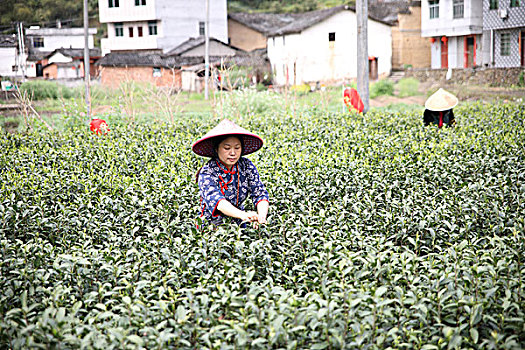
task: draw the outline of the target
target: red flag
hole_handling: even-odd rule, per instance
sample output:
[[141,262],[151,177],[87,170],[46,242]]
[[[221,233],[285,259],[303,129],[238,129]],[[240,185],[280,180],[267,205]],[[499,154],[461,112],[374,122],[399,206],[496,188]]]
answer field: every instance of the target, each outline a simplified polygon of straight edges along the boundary
[[352,107],[358,111],[358,112],[362,113],[364,109],[364,105],[356,89],[352,88],[348,88],[344,90],[344,102],[349,110],[350,111]]

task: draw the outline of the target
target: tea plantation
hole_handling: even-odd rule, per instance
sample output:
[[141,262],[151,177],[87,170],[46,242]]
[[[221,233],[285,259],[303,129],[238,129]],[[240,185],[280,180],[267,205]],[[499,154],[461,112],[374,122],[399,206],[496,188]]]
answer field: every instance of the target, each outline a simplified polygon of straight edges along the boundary
[[199,197],[194,173],[205,161],[191,153],[190,144],[218,123],[218,117],[181,118],[170,125],[143,124],[131,128],[110,122],[111,132],[105,136],[90,135],[87,130],[0,135],[0,348],[89,349],[269,349],[525,349],[525,103],[491,105],[476,103],[456,107],[456,128],[423,128],[420,113],[376,111],[363,116],[306,110],[296,115],[257,115],[235,120],[242,126],[263,136],[265,147],[249,157],[256,164],[271,195],[269,224],[261,229],[240,229],[233,225],[199,231],[195,229]]

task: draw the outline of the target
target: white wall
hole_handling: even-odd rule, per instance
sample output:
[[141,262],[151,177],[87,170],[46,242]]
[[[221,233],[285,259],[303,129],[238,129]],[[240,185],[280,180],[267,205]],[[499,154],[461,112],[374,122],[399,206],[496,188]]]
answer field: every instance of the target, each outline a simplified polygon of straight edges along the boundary
[[109,4],[108,0],[98,0],[99,10],[99,17],[100,23],[123,22],[129,22],[127,21],[135,22],[140,20],[142,21],[155,20],[158,18],[156,12],[156,0],[146,0],[146,5],[135,6],[135,0],[119,0],[119,7],[115,7],[109,8]]
[[57,52],[57,53],[50,57],[48,61],[48,63],[67,63],[72,62],[72,58],[71,57],[67,57],[62,54],[59,52]]
[[[146,6],[135,6],[135,0],[120,0],[118,8],[108,8],[108,0],[99,0],[99,14],[101,23],[108,23],[108,38],[101,41],[103,54],[113,50],[161,49],[165,52],[174,48],[190,38],[199,36],[199,22],[206,22],[205,0],[146,0]],[[227,14],[227,0],[210,0],[209,12],[210,16],[210,36],[227,43],[228,39]],[[129,38],[128,26],[143,26],[144,37],[138,37],[135,29],[133,38]],[[115,37],[114,23],[122,21],[124,28],[123,37]],[[148,21],[157,21],[157,36],[150,36],[148,30]]]
[[14,76],[16,72],[13,72],[12,69],[13,66],[17,65],[16,58],[16,47],[2,47],[0,50],[0,76]]
[[[133,50],[156,49],[160,48],[157,42],[158,38],[164,35],[163,28],[159,22],[157,25],[157,35],[149,35],[148,22],[140,21],[132,22],[123,23],[123,37],[115,37],[115,27],[114,23],[108,23],[108,38],[101,39],[101,44],[102,56],[108,53],[112,50]],[[143,37],[138,36],[138,28],[139,26],[143,28]],[[129,38],[129,27],[133,27],[134,36]]]
[[439,18],[430,19],[430,13],[428,0],[421,1],[421,37],[442,36],[457,36],[473,34],[481,34],[483,26],[482,0],[464,0],[464,17],[453,19],[453,0],[439,0]]
[[[302,33],[276,37],[268,39],[268,55],[274,72],[275,82],[280,85],[287,84],[299,84],[318,81],[341,80],[357,77],[357,26],[355,12],[345,10],[309,28],[305,29]],[[391,69],[392,48],[391,41],[391,27],[376,21],[368,20],[368,55],[378,57],[378,71],[379,75],[390,73]],[[329,42],[329,36],[330,32],[335,32],[335,42]],[[289,80],[286,79],[286,70],[288,70]],[[296,75],[294,80],[294,62]]]
[[[43,37],[44,41],[44,47],[36,48],[31,48],[36,51],[40,51],[49,52],[59,48],[84,48],[84,32],[83,28],[65,28],[61,29],[55,28],[43,28],[41,29],[26,29],[26,35],[30,38],[39,37]],[[89,48],[94,48],[94,41],[93,37],[97,32],[97,28],[89,28],[88,44]]]

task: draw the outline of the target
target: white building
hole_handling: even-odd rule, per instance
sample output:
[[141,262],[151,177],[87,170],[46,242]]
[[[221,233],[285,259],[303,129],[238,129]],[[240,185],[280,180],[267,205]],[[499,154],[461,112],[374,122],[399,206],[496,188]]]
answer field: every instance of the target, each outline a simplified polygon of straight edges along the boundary
[[421,4],[421,33],[422,37],[428,37],[431,42],[431,68],[465,68],[479,66],[482,64],[482,49],[483,17],[483,8],[481,0],[423,0]]
[[[268,35],[267,48],[275,83],[279,85],[296,85],[304,83],[341,81],[357,78],[357,19],[355,11],[347,6],[339,6],[333,8],[291,15],[289,24],[277,29]],[[368,47],[370,78],[373,79],[390,74],[392,58],[392,47],[391,26],[386,23],[368,18]]]
[[14,35],[0,35],[0,77],[12,77],[17,75],[21,75],[21,71],[19,71],[19,61],[18,52],[17,45],[18,47],[17,37]]
[[[84,48],[85,44],[84,33],[84,28],[51,28],[29,27],[25,32],[29,55],[27,59],[26,72],[26,77],[38,77],[43,76],[43,68],[47,63],[46,56],[56,50],[61,48],[76,49]],[[88,28],[88,45],[90,49],[94,49],[94,36],[97,32],[97,28]]]
[[[99,0],[99,12],[100,22],[107,24],[108,38],[102,39],[101,44],[103,54],[113,51],[154,50],[168,51],[176,47],[191,37],[197,37],[204,34],[206,15],[206,0]],[[223,42],[228,42],[227,21],[227,0],[209,0],[209,35]]]

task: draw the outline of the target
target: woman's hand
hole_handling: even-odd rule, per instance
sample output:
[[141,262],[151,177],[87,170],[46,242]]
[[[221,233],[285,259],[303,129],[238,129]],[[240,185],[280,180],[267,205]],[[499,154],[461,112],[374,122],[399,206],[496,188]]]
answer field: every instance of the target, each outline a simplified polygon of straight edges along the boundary
[[246,211],[248,212],[243,212],[243,215],[239,218],[243,221],[241,222],[257,222],[259,219],[258,215],[256,212],[252,211]]

